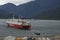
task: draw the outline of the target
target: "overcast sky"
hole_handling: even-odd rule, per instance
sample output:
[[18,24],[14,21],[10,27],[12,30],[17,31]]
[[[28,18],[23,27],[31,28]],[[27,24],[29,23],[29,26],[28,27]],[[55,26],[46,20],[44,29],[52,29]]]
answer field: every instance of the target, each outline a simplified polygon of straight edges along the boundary
[[12,3],[16,5],[23,4],[29,2],[34,1],[36,0],[0,0],[0,5],[2,5],[8,3]]

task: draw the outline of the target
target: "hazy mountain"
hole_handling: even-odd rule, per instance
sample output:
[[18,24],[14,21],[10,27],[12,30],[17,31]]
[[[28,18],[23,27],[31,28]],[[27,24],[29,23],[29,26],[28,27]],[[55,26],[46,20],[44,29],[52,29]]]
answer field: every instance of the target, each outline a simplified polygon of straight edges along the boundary
[[[22,5],[17,6],[11,3],[7,3],[8,4],[2,5],[0,6],[0,9],[5,10],[7,13],[6,13],[5,12],[3,13],[4,15],[9,14],[9,15],[15,14],[16,16],[24,17],[24,18],[37,18],[37,19],[52,19],[57,16],[56,15],[60,15],[59,13],[60,13],[60,0],[37,0],[33,2],[30,2],[25,4],[22,4]],[[46,15],[48,15],[48,18],[45,17]],[[53,18],[51,18],[53,16]],[[57,18],[59,17],[59,16]],[[2,11],[3,12],[3,11]],[[59,12],[58,12],[59,11]]]
[[17,6],[11,3],[6,3],[8,4],[2,5],[1,4],[0,9],[2,9],[9,12],[10,13],[14,13],[15,12],[17,7],[15,7]]
[[59,19],[60,21],[60,7],[57,8],[53,10],[49,10],[41,12],[41,14],[37,14],[39,15],[35,18],[39,19],[37,18],[42,19],[54,19],[52,20],[57,19]]
[[10,13],[4,10],[0,9],[0,18],[7,18],[11,15],[8,14]]

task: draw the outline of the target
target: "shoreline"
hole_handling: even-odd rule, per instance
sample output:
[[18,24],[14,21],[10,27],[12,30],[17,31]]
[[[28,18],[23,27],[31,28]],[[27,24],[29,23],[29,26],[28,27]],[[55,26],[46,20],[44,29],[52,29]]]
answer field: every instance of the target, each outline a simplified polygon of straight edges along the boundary
[[[24,40],[30,39],[30,40],[35,39],[35,40],[53,40],[54,39],[54,40],[60,40],[60,36],[45,36],[45,37],[44,36],[41,37],[41,36],[29,36],[27,37],[25,36],[25,37],[17,36],[17,37],[16,36],[6,36],[6,37],[0,37],[0,40],[4,40],[7,39],[7,40],[11,40],[13,39],[16,40],[16,39],[18,40],[19,39],[21,40],[21,39],[23,40],[24,39]],[[31,39],[32,38],[32,39]]]
[[[28,20],[54,20],[52,19],[25,19]],[[2,20],[1,18],[0,20]],[[56,20],[58,20],[57,18]]]

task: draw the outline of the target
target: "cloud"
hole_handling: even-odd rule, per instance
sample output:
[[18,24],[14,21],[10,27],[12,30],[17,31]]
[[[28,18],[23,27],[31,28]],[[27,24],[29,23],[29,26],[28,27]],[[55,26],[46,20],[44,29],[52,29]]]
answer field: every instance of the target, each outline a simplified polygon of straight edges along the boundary
[[33,1],[36,1],[34,0],[0,0],[0,5],[1,5],[5,4],[9,2],[10,3],[14,3],[12,4],[18,5],[26,3]]

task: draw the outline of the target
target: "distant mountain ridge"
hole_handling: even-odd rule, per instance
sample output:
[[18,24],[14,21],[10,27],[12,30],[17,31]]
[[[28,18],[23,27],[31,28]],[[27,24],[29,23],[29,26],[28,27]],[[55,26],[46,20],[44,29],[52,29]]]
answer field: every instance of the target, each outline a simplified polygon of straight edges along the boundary
[[[37,0],[33,2],[25,3],[27,4],[19,5],[19,6],[17,6],[11,3],[7,3],[8,4],[2,5],[0,6],[0,13],[1,15],[3,14],[4,16],[1,16],[0,18],[4,17],[3,18],[8,18],[9,16],[11,17],[12,14],[16,15],[15,18],[17,18],[19,16],[24,18],[34,18],[34,19],[60,19],[59,17],[60,17],[59,15],[60,15],[59,13],[60,13],[60,1],[57,0]],[[1,12],[3,13],[1,14]],[[58,16],[56,16],[57,14]],[[2,10],[2,11],[1,10]],[[7,15],[8,15],[8,16]],[[6,16],[7,16],[7,17]],[[46,16],[46,17],[45,17]]]

